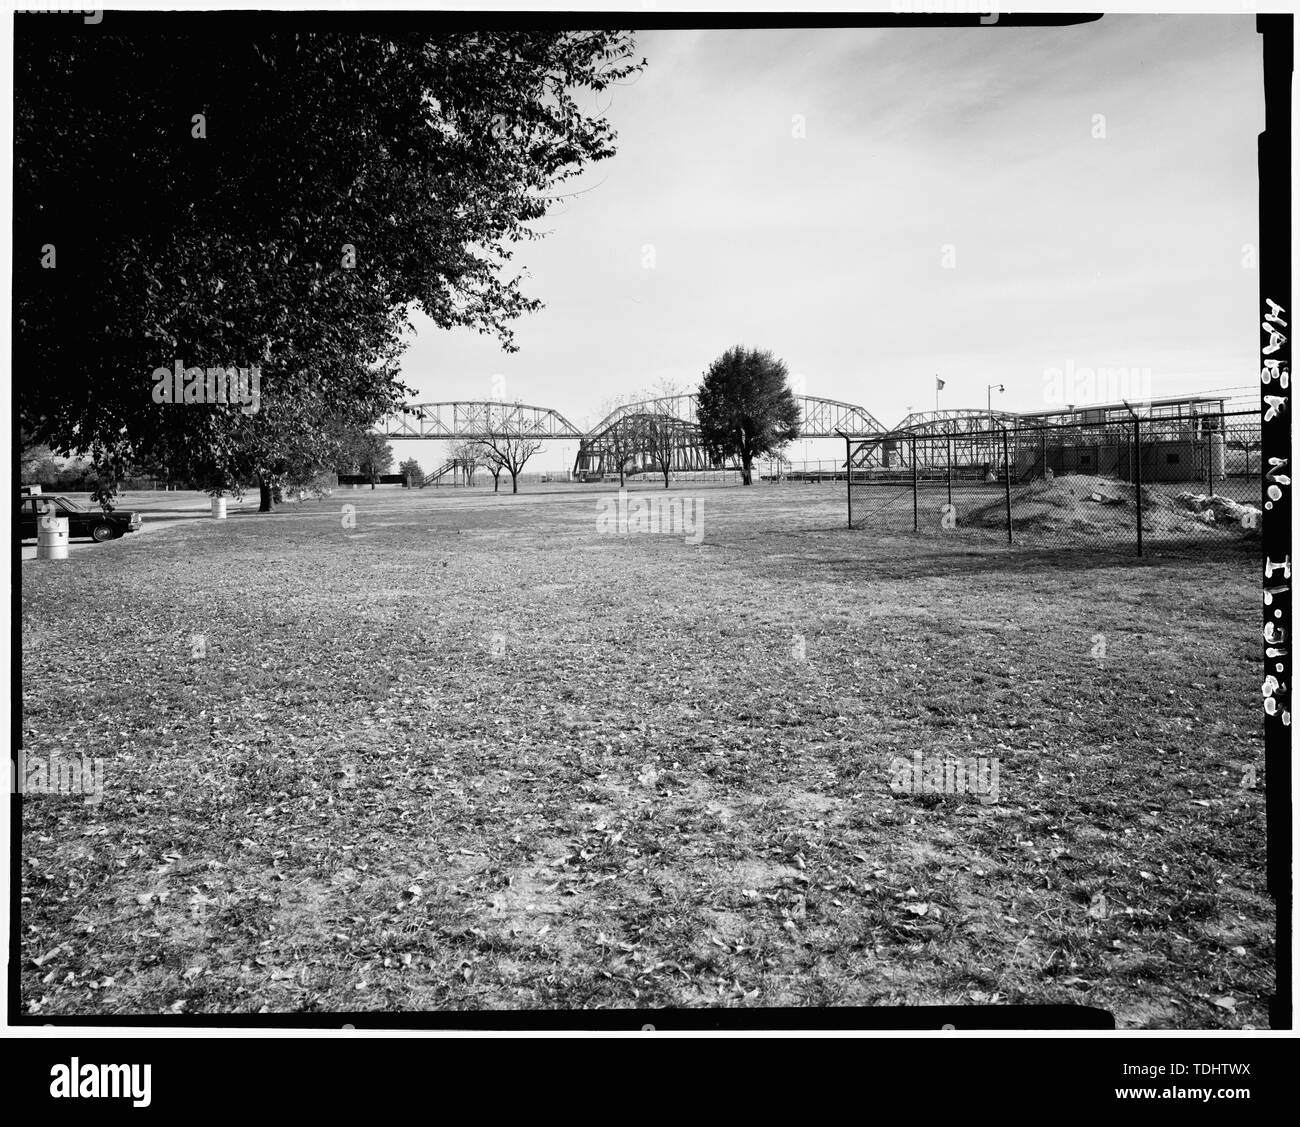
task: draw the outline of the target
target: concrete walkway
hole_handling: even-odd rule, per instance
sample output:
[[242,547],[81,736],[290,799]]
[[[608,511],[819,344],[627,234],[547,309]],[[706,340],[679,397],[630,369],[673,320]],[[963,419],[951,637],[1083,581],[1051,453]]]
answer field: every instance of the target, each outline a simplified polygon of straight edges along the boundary
[[[129,540],[160,528],[212,519],[210,497],[188,493],[163,493],[125,495],[117,501],[114,509],[139,512],[142,518],[141,528],[118,539]],[[239,502],[227,497],[227,514],[256,512],[259,502],[255,493]],[[89,537],[69,538],[69,555],[85,549],[102,549],[116,541],[99,544]],[[36,560],[37,546],[35,542],[24,541],[21,548],[21,561]],[[59,494],[94,509],[87,496],[75,493]],[[40,561],[56,563],[60,561]]]

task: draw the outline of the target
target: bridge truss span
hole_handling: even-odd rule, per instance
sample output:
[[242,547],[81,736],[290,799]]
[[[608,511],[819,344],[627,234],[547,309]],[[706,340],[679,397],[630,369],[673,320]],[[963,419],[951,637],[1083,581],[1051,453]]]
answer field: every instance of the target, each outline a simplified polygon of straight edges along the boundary
[[[386,438],[467,441],[503,438],[534,440],[579,440],[574,470],[582,476],[617,472],[620,462],[631,473],[658,467],[666,457],[671,473],[726,468],[714,462],[702,441],[695,393],[683,393],[622,404],[585,433],[555,409],[497,400],[414,403],[380,420],[373,429]],[[799,438],[828,438],[840,435],[884,432],[884,426],[862,406],[808,395],[795,395],[800,412]]]
[[[685,472],[713,468],[734,468],[732,459],[723,467],[714,464],[700,436],[696,395],[680,394],[621,405],[604,418],[582,439],[574,469],[578,475],[601,475],[618,471],[618,461],[625,459],[625,467],[635,473],[658,466],[658,458],[647,435],[662,434],[665,423],[672,429],[670,472]],[[795,398],[800,410],[800,438],[830,438],[846,433],[861,433],[885,429],[869,411],[857,405],[800,394]]]
[[557,411],[544,407],[500,401],[456,401],[413,404],[380,420],[375,427],[377,433],[392,439],[469,440],[503,437],[547,439],[582,439],[583,432]]

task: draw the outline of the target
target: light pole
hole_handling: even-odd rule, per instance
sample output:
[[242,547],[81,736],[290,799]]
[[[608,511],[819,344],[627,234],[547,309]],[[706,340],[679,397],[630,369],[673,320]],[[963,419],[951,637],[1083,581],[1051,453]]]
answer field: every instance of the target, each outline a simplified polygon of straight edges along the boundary
[[987,385],[988,401],[988,412],[991,419],[991,393],[995,388],[1001,393],[1005,393],[1005,386],[1000,384],[998,385]]
[[[996,439],[993,435],[993,423],[991,407],[991,394],[994,387],[1002,394],[1005,390],[1004,385],[987,385],[988,417],[988,431],[991,437],[990,439],[993,444],[993,458],[990,465],[996,464]],[[1010,515],[1008,509],[1008,523],[1010,520]],[[1008,483],[1009,481],[1009,466],[1008,468]],[[1010,528],[1009,522],[1007,527]]]

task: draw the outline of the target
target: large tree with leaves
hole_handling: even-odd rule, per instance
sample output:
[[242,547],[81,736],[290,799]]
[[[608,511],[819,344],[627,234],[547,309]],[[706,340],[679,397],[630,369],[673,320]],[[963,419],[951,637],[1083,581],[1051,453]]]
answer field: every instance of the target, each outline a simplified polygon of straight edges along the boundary
[[[558,184],[614,151],[610,124],[580,102],[637,70],[626,33],[600,31],[487,30],[459,33],[342,31],[328,16],[296,15],[292,24],[232,13],[118,14],[90,29],[50,16],[18,16],[15,40],[14,365],[22,430],[58,452],[84,451],[108,468],[151,458],[218,491],[255,478],[267,509],[272,485],[307,459],[330,461],[338,433],[371,423],[406,397],[396,369],[411,310],[419,308],[441,327],[469,326],[513,349],[510,321],[540,304],[525,295],[509,266],[512,244],[538,235],[529,224],[543,216]],[[260,408],[154,402],[152,372],[180,366],[260,368]]]
[[394,454],[388,439],[372,431],[357,430],[346,436],[341,446],[341,453],[336,461],[338,473],[365,474],[374,490],[378,476],[390,472],[394,459]]
[[697,394],[697,417],[703,443],[717,463],[731,456],[741,459],[743,484],[752,485],[752,465],[755,458],[775,453],[799,435],[800,409],[789,386],[786,365],[769,352],[736,346],[723,353],[705,372]]

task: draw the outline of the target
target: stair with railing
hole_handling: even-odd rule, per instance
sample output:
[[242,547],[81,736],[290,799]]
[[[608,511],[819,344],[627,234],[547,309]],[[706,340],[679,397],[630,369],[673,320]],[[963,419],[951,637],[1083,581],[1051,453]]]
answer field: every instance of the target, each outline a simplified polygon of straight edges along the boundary
[[421,483],[422,487],[434,484],[445,475],[456,467],[459,462],[455,459],[450,459],[427,475],[425,477]]

